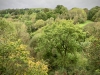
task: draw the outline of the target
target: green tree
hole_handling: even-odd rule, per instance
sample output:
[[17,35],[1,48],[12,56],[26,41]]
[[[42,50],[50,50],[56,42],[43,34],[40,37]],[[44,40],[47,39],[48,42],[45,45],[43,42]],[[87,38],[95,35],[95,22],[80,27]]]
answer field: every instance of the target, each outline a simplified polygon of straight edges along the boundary
[[45,26],[45,21],[41,19],[39,20],[37,20],[35,24],[32,26],[36,29],[38,29],[44,26]]
[[100,9],[92,18],[92,20],[96,22],[100,22]]
[[89,56],[88,54],[89,65],[89,69],[90,75],[92,74],[93,75],[99,75],[100,73],[100,52],[99,54],[100,50],[100,39],[98,39],[94,38],[91,43],[88,49],[88,52]]
[[66,19],[68,13],[68,9],[62,5],[57,5],[55,9],[54,8],[54,12],[56,16],[57,17],[58,17],[62,19]]
[[41,12],[37,13],[36,18],[36,20],[43,19],[41,20],[46,20],[52,17],[55,19],[56,17],[56,15],[53,10],[45,8],[45,10],[44,8]]
[[86,24],[88,25],[84,26],[84,31],[88,33],[86,34],[89,36],[93,36],[97,38],[99,38],[100,36],[100,22],[93,22],[95,23]]
[[57,15],[53,12],[55,11],[50,10],[52,11],[47,12],[46,15],[47,15],[47,19],[50,19],[51,17],[55,19],[56,19]]
[[86,8],[82,9],[86,12],[87,16],[88,19],[88,15],[89,11],[88,8]]
[[[43,60],[41,61],[35,61],[35,59],[30,56],[30,53],[28,49],[27,51],[28,47],[28,46],[22,43],[25,43],[22,41],[23,35],[23,33],[25,37],[26,35],[25,36],[26,30],[25,25],[22,25],[22,27],[19,23],[19,26],[17,23],[17,28],[15,24],[7,22],[5,19],[1,19],[0,22],[0,75],[47,75],[48,69],[48,67]],[[25,40],[26,42],[26,39]]]
[[15,26],[12,27],[14,27],[14,31],[13,32],[15,36],[16,39],[21,39],[21,41],[25,44],[27,44],[29,42],[29,38],[30,38],[28,31],[27,33],[27,29],[26,25],[21,22],[15,22],[11,24]]
[[89,65],[88,64],[88,69],[89,75],[92,75],[90,74],[95,75],[99,75],[100,73],[100,53],[99,55],[100,49],[100,38],[99,40],[100,36],[100,22],[96,22],[88,24],[84,27],[84,31],[88,32],[87,33],[87,37],[91,36],[90,37],[89,40],[90,38],[89,43],[89,44],[86,48],[86,52]]
[[36,18],[36,20],[42,19],[43,20],[47,20],[47,17],[46,12],[45,14],[42,10],[41,12],[37,13]]
[[100,10],[100,7],[98,6],[96,6],[94,7],[89,10],[88,17],[89,20],[92,20],[95,21],[92,19],[95,14]]
[[83,9],[77,8],[73,8],[70,10],[69,11],[68,15],[69,19],[75,20],[74,21],[75,24],[79,22],[79,23],[83,23],[87,20],[87,16],[85,11]]
[[49,8],[44,8],[43,10],[45,13],[50,11]]
[[63,14],[69,11],[68,10],[68,9],[62,5],[57,5],[54,11],[55,11],[55,13]]
[[11,26],[11,24],[5,19],[1,18],[0,21],[0,38],[2,38],[2,37],[6,39],[12,39],[10,37],[12,36],[13,38],[13,33],[12,33],[14,30],[13,26]]
[[[39,54],[39,58],[43,58],[45,61],[49,62],[50,66],[49,67],[54,70],[57,69],[55,70],[60,69],[65,69],[69,72],[73,70],[73,67],[75,67],[75,65],[77,62],[77,57],[76,52],[77,52],[81,51],[82,47],[81,48],[81,44],[85,39],[85,34],[79,27],[75,26],[71,20],[65,21],[67,20],[62,20],[59,22],[54,23],[51,25],[47,25],[40,30],[42,30],[41,35],[37,36],[39,37],[36,48],[35,49],[36,53],[37,51],[37,57]],[[36,35],[38,35],[37,32]]]

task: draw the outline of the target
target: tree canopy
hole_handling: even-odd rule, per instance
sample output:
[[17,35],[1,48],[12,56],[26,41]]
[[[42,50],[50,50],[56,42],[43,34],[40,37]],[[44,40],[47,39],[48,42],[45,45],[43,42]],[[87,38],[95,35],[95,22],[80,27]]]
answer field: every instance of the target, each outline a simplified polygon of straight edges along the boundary
[[75,24],[79,22],[80,23],[84,23],[87,19],[87,15],[85,11],[83,9],[79,8],[71,8],[73,9],[69,10],[68,17],[69,19],[73,19]]
[[[42,58],[48,62],[49,62],[51,68],[59,69],[58,68],[60,67],[65,69],[69,71],[72,67],[71,66],[72,63],[74,67],[77,62],[77,57],[76,52],[80,52],[82,49],[81,44],[85,39],[85,32],[82,31],[81,28],[78,27],[74,25],[72,20],[67,20],[69,21],[64,20],[60,20],[62,21],[54,23],[51,25],[46,25],[46,26],[42,28],[42,32],[40,36],[38,38],[37,46],[35,48],[36,53],[37,51],[37,55],[39,55],[39,58]],[[37,32],[36,35],[38,34]]]

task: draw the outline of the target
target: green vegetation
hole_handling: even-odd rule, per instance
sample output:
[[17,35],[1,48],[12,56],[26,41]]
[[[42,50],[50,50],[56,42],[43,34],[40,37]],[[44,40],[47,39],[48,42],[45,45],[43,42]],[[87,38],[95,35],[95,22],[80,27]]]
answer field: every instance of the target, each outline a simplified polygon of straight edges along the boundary
[[74,24],[79,23],[77,22],[82,23],[83,23],[87,20],[87,16],[86,12],[82,9],[78,8],[71,8],[73,9],[69,10],[68,17],[68,19],[72,19],[74,22]]
[[80,27],[84,27],[84,26],[93,22],[93,21],[88,20],[84,23],[79,24]]
[[[52,71],[52,69],[57,70],[61,69],[66,71],[64,71],[64,72],[68,72],[67,71],[71,73],[68,74],[72,74],[71,72],[75,72],[71,70],[75,70],[77,68],[74,66],[78,65],[77,62],[78,62],[78,58],[76,53],[81,51],[82,50],[81,43],[82,45],[82,41],[83,43],[85,39],[85,34],[86,33],[82,32],[81,28],[78,27],[74,25],[72,21],[68,20],[69,21],[63,20],[59,21],[59,22],[60,23],[56,22],[53,24],[52,25],[48,25],[42,28],[43,34],[41,31],[41,36],[38,37],[38,41],[37,41],[38,43],[36,47],[35,46],[35,50],[39,59],[40,59],[40,55],[42,60],[42,58],[49,63],[49,68],[50,66]],[[37,33],[39,31],[37,31],[35,35],[34,36],[38,34],[40,33]]]
[[[100,15],[98,12],[99,12],[100,8],[100,6],[96,6],[92,8],[91,8],[88,13],[88,19],[94,21],[99,21],[98,18]],[[97,18],[97,19],[96,20],[96,18]]]
[[89,10],[86,8],[83,9],[79,8],[73,8],[69,10],[65,7],[62,5],[58,5],[53,9],[46,8],[22,9],[12,9],[0,10],[0,75],[100,75],[100,7],[98,6],[94,7]]

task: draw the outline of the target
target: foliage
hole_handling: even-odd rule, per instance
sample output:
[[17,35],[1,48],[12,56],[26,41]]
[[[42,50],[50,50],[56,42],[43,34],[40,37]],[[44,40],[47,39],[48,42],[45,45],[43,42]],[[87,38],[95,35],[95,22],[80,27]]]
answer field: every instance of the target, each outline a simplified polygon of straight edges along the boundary
[[[99,55],[100,48],[100,20],[100,7],[96,6],[92,8],[89,10],[86,8],[82,9],[78,8],[73,8],[69,10],[65,6],[61,5],[57,5],[54,9],[46,8],[36,8],[14,9],[10,9],[0,10],[0,75],[51,75],[100,75],[100,60],[99,62],[100,54]],[[88,18],[90,20],[87,20],[87,16]]]
[[88,54],[89,64],[89,70],[90,74],[97,75],[99,75],[100,73],[100,52],[99,54],[100,50],[100,39],[96,39],[94,38],[92,42],[91,43],[91,44],[88,49],[88,52],[89,56]]
[[[30,54],[29,50],[26,49],[28,49],[28,45],[26,46],[25,44],[26,39],[25,39],[26,37],[25,33],[26,35],[25,25],[18,25],[17,23],[17,26],[15,22],[15,24],[13,23],[10,23],[5,20],[0,20],[0,35],[1,33],[0,38],[0,75],[47,75],[48,69],[48,67],[43,60],[41,61],[35,61],[35,58],[34,60],[31,56],[30,58]],[[23,41],[21,40],[25,40],[25,41]],[[23,37],[24,35],[25,37]],[[24,43],[25,43],[24,45],[23,43]],[[13,25],[14,24],[14,27]],[[21,39],[22,38],[24,39]]]
[[87,20],[87,16],[85,11],[83,9],[77,8],[73,8],[70,10],[69,11],[68,15],[69,19],[75,20],[74,21],[75,24],[79,22],[79,23],[83,23]]
[[62,5],[57,5],[55,9],[54,10],[48,9],[46,8],[41,11],[42,12],[37,13],[36,18],[36,20],[43,19],[41,20],[46,20],[52,17],[55,19],[57,18],[55,17],[60,17],[64,19],[67,15],[66,14],[68,13],[68,9]]
[[0,43],[0,74],[3,75],[12,75],[10,74],[17,75],[24,75],[22,74],[27,75],[47,75],[48,68],[47,67],[44,63],[40,62],[41,61],[36,62],[32,61],[35,60],[29,57],[29,52],[26,47],[26,45],[20,43],[22,42],[19,40],[17,41],[13,41],[15,42],[8,41],[5,43]]
[[100,9],[100,7],[98,6],[96,6],[92,8],[89,10],[88,17],[88,19],[94,21],[93,17]]
[[88,24],[93,23],[93,21],[88,20],[85,22],[77,25],[79,25],[79,26],[84,28],[84,26],[86,26]]
[[[14,30],[10,23],[5,19],[1,18],[0,19],[0,37],[4,37],[9,38],[9,36],[13,35],[10,33]],[[10,35],[5,35],[8,34]]]
[[0,57],[1,61],[0,59],[0,64],[1,68],[0,66],[1,72],[0,70],[1,74],[2,75],[8,75],[6,74],[10,75],[13,74],[14,75],[19,74],[17,75],[21,74],[25,74],[22,72],[27,70],[27,66],[29,65],[26,65],[26,57],[28,56],[28,52],[26,50],[24,45],[23,44],[19,44],[19,41],[13,42],[8,42],[7,40],[7,42],[3,44],[4,43],[1,43],[0,50]]
[[68,9],[62,5],[57,5],[54,11],[55,11],[55,13],[63,14],[69,11],[68,10]]
[[95,23],[90,23],[85,26],[84,27],[84,31],[86,31],[88,36],[93,36],[97,38],[99,38],[100,36],[100,22],[93,22]]
[[100,9],[92,18],[92,20],[96,22],[100,22]]
[[27,29],[26,25],[22,24],[24,23],[19,22],[15,22],[13,23],[14,27],[13,25],[14,29],[14,33],[13,31],[14,34],[17,39],[21,39],[21,40],[24,44],[28,43],[30,37],[28,31],[27,33]]
[[6,15],[3,17],[8,18],[12,15],[8,14],[4,14]]
[[77,56],[75,52],[79,51],[77,52],[81,51],[82,47],[81,49],[81,43],[84,41],[85,37],[85,33],[83,32],[82,31],[79,27],[75,26],[71,20],[65,21],[67,20],[61,20],[60,22],[56,22],[51,25],[46,25],[46,26],[42,28],[42,32],[44,32],[40,35],[42,36],[39,36],[38,42],[36,47],[35,50],[37,53],[38,56],[39,54],[39,58],[42,58],[48,62],[49,62],[50,68],[55,70],[56,69],[62,68],[63,70],[63,68],[67,70],[68,71],[72,71],[74,68],[77,61]]
[[48,24],[51,25],[54,23],[54,18],[50,17],[52,18],[49,18],[49,19],[45,21],[46,25]]
[[47,15],[42,11],[38,13],[37,12],[36,19],[37,20],[42,19],[43,20],[47,20]]
[[29,66],[28,71],[26,75],[49,75],[47,74],[48,70],[48,66],[44,64],[46,63],[42,60],[42,61],[33,62],[29,60],[28,59],[29,63]]
[[89,44],[87,48],[86,46],[86,52],[89,65],[88,64],[88,69],[89,75],[93,74],[94,75],[99,75],[100,73],[99,66],[100,68],[99,64],[100,66],[99,62],[100,63],[99,59],[100,57],[99,53],[100,49],[100,44],[99,46],[100,42],[100,38],[99,40],[100,36],[100,22],[96,22],[88,24],[84,27],[84,31],[88,32],[87,33],[87,37],[91,36],[90,37],[90,39],[89,37],[90,41],[89,39],[90,45]]
[[45,13],[50,11],[50,9],[48,8],[44,8],[43,10]]
[[88,8],[86,8],[82,9],[86,12],[87,16],[88,16],[89,11]]
[[37,20],[35,24],[32,26],[36,29],[38,29],[44,26],[45,26],[45,21],[41,19],[39,20]]
[[55,12],[51,10],[52,11],[47,12],[46,15],[47,15],[47,19],[53,18],[56,19],[57,15],[53,13]]
[[55,14],[57,18],[64,19],[68,18],[67,17],[68,11],[68,9],[62,5],[57,5],[55,9],[54,10],[54,14]]

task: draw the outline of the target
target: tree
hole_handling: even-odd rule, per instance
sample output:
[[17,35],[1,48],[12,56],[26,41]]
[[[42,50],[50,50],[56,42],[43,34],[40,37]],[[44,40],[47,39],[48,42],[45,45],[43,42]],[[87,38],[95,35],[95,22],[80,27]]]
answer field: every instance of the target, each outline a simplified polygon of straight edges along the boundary
[[100,73],[100,52],[99,54],[100,50],[100,39],[98,39],[94,38],[93,40],[92,38],[92,41],[88,49],[88,54],[89,54],[88,58],[89,62],[89,70],[90,74],[97,75],[99,75]]
[[68,12],[68,9],[62,5],[57,5],[54,11],[56,12],[54,13],[63,14],[65,13]]
[[66,19],[68,13],[68,9],[62,5],[57,5],[55,9],[54,10],[55,13],[53,13],[57,15],[55,16],[58,17],[62,19]]
[[25,75],[23,74],[28,75],[47,75],[47,71],[48,71],[47,65],[44,65],[46,64],[40,61],[36,62],[35,63],[34,59],[29,57],[29,50],[27,50],[27,46],[23,44],[22,45],[20,40],[16,41],[13,41],[15,42],[9,41],[7,41],[7,42],[3,44],[3,42],[0,43],[0,75],[12,75],[10,74],[17,75],[21,75],[19,74]]
[[45,8],[43,9],[44,13],[51,11],[48,9],[50,8]]
[[42,19],[43,20],[47,20],[47,17],[46,12],[45,14],[42,10],[41,12],[37,13],[36,18],[36,20]]
[[94,75],[99,75],[100,73],[100,53],[99,55],[100,49],[100,22],[96,22],[88,24],[84,27],[84,31],[88,32],[87,33],[87,36],[90,36],[89,40],[89,44],[87,48],[86,46],[86,52],[89,65],[88,66],[88,72],[89,72],[91,73],[88,75],[92,75],[90,74]]
[[93,22],[95,23],[86,24],[88,25],[84,26],[84,31],[88,33],[86,34],[89,36],[93,36],[97,38],[99,38],[100,36],[100,22]]
[[4,34],[5,32],[10,30],[11,28],[10,24],[4,19],[2,18],[0,18],[0,35]]
[[94,21],[93,19],[92,19],[95,14],[100,10],[100,7],[98,6],[96,6],[92,8],[89,10],[88,17],[88,19]]
[[[85,34],[79,27],[75,26],[71,20],[65,21],[67,20],[62,20],[59,22],[54,23],[51,25],[47,25],[41,29],[42,31],[40,36],[38,36],[38,40],[37,45],[35,48],[36,53],[37,51],[37,56],[42,59],[43,59],[48,62],[49,62],[50,67],[49,65],[49,67],[54,70],[61,69],[59,68],[64,69],[65,69],[69,72],[73,70],[73,67],[75,67],[75,65],[77,62],[77,57],[76,52],[77,52],[81,51],[82,47],[81,49],[81,44],[84,40],[85,38]],[[37,30],[36,35],[38,35],[37,32],[38,32]]]
[[100,22],[100,9],[92,18],[92,20],[96,22]]
[[41,19],[39,20],[37,20],[35,24],[32,26],[36,29],[38,29],[44,26],[45,26],[45,21]]
[[53,12],[55,11],[50,10],[52,11],[47,12],[46,15],[47,15],[47,19],[50,19],[51,17],[55,19],[56,19],[57,15]]
[[[26,29],[22,24],[22,26],[20,25],[21,26],[18,25],[19,23],[17,25],[17,28],[15,24],[14,25],[10,22],[8,22],[8,21],[4,19],[0,19],[0,75],[47,75],[48,69],[48,67],[43,60],[41,61],[35,61],[31,56],[30,58],[30,53],[26,45],[24,44],[23,43],[21,40],[16,37],[17,36],[18,36],[20,35],[17,35],[17,33],[21,33],[20,34],[21,37],[20,38],[22,37],[24,33],[23,32],[27,33],[26,32],[25,28]],[[20,30],[20,28],[21,27],[24,29]]]
[[87,20],[87,16],[85,11],[83,9],[77,8],[73,8],[70,10],[69,11],[68,15],[69,19],[75,20],[74,21],[75,24],[79,22],[79,23],[83,23]]
[[41,11],[42,12],[37,13],[36,18],[36,20],[41,20],[39,19],[46,20],[52,17],[55,19],[56,17],[56,15],[53,10],[46,8]]
[[7,75],[13,74],[14,75],[19,74],[17,75],[21,74],[25,74],[23,73],[27,70],[27,66],[28,66],[25,61],[27,58],[28,52],[26,50],[24,45],[23,44],[19,44],[19,41],[15,42],[11,42],[5,41],[7,42],[3,44],[3,42],[1,43],[0,48],[0,71],[2,74],[0,75],[5,75],[9,74]]
[[88,8],[86,8],[82,9],[86,12],[87,16],[88,19],[88,15],[89,11]]
[[[12,25],[11,27],[11,24],[5,19],[1,18],[0,21],[0,39],[4,39],[3,38],[7,39],[11,39],[14,38],[14,34],[13,36],[14,32],[13,34],[14,29]],[[6,42],[5,40],[4,42]],[[11,37],[12,37],[13,38],[11,38]]]
[[21,27],[25,29],[20,30],[21,25],[17,30],[17,27],[13,26],[12,23],[10,23],[3,19],[3,21],[1,18],[0,23],[0,75],[47,75],[48,69],[48,67],[43,60],[41,61],[35,61],[34,58],[30,57],[30,53],[28,49],[27,51],[28,47],[28,46],[22,43],[24,43],[24,42],[15,36],[19,36],[18,37],[20,36],[16,33],[19,33],[21,37],[19,38],[24,38],[22,37],[24,33],[22,33],[26,31],[24,26]]
[[29,38],[30,38],[28,31],[27,33],[27,29],[26,25],[20,22],[15,22],[13,23],[14,27],[13,25],[14,31],[15,32],[13,32],[16,39],[21,39],[21,41],[25,44],[27,44],[29,42]]

